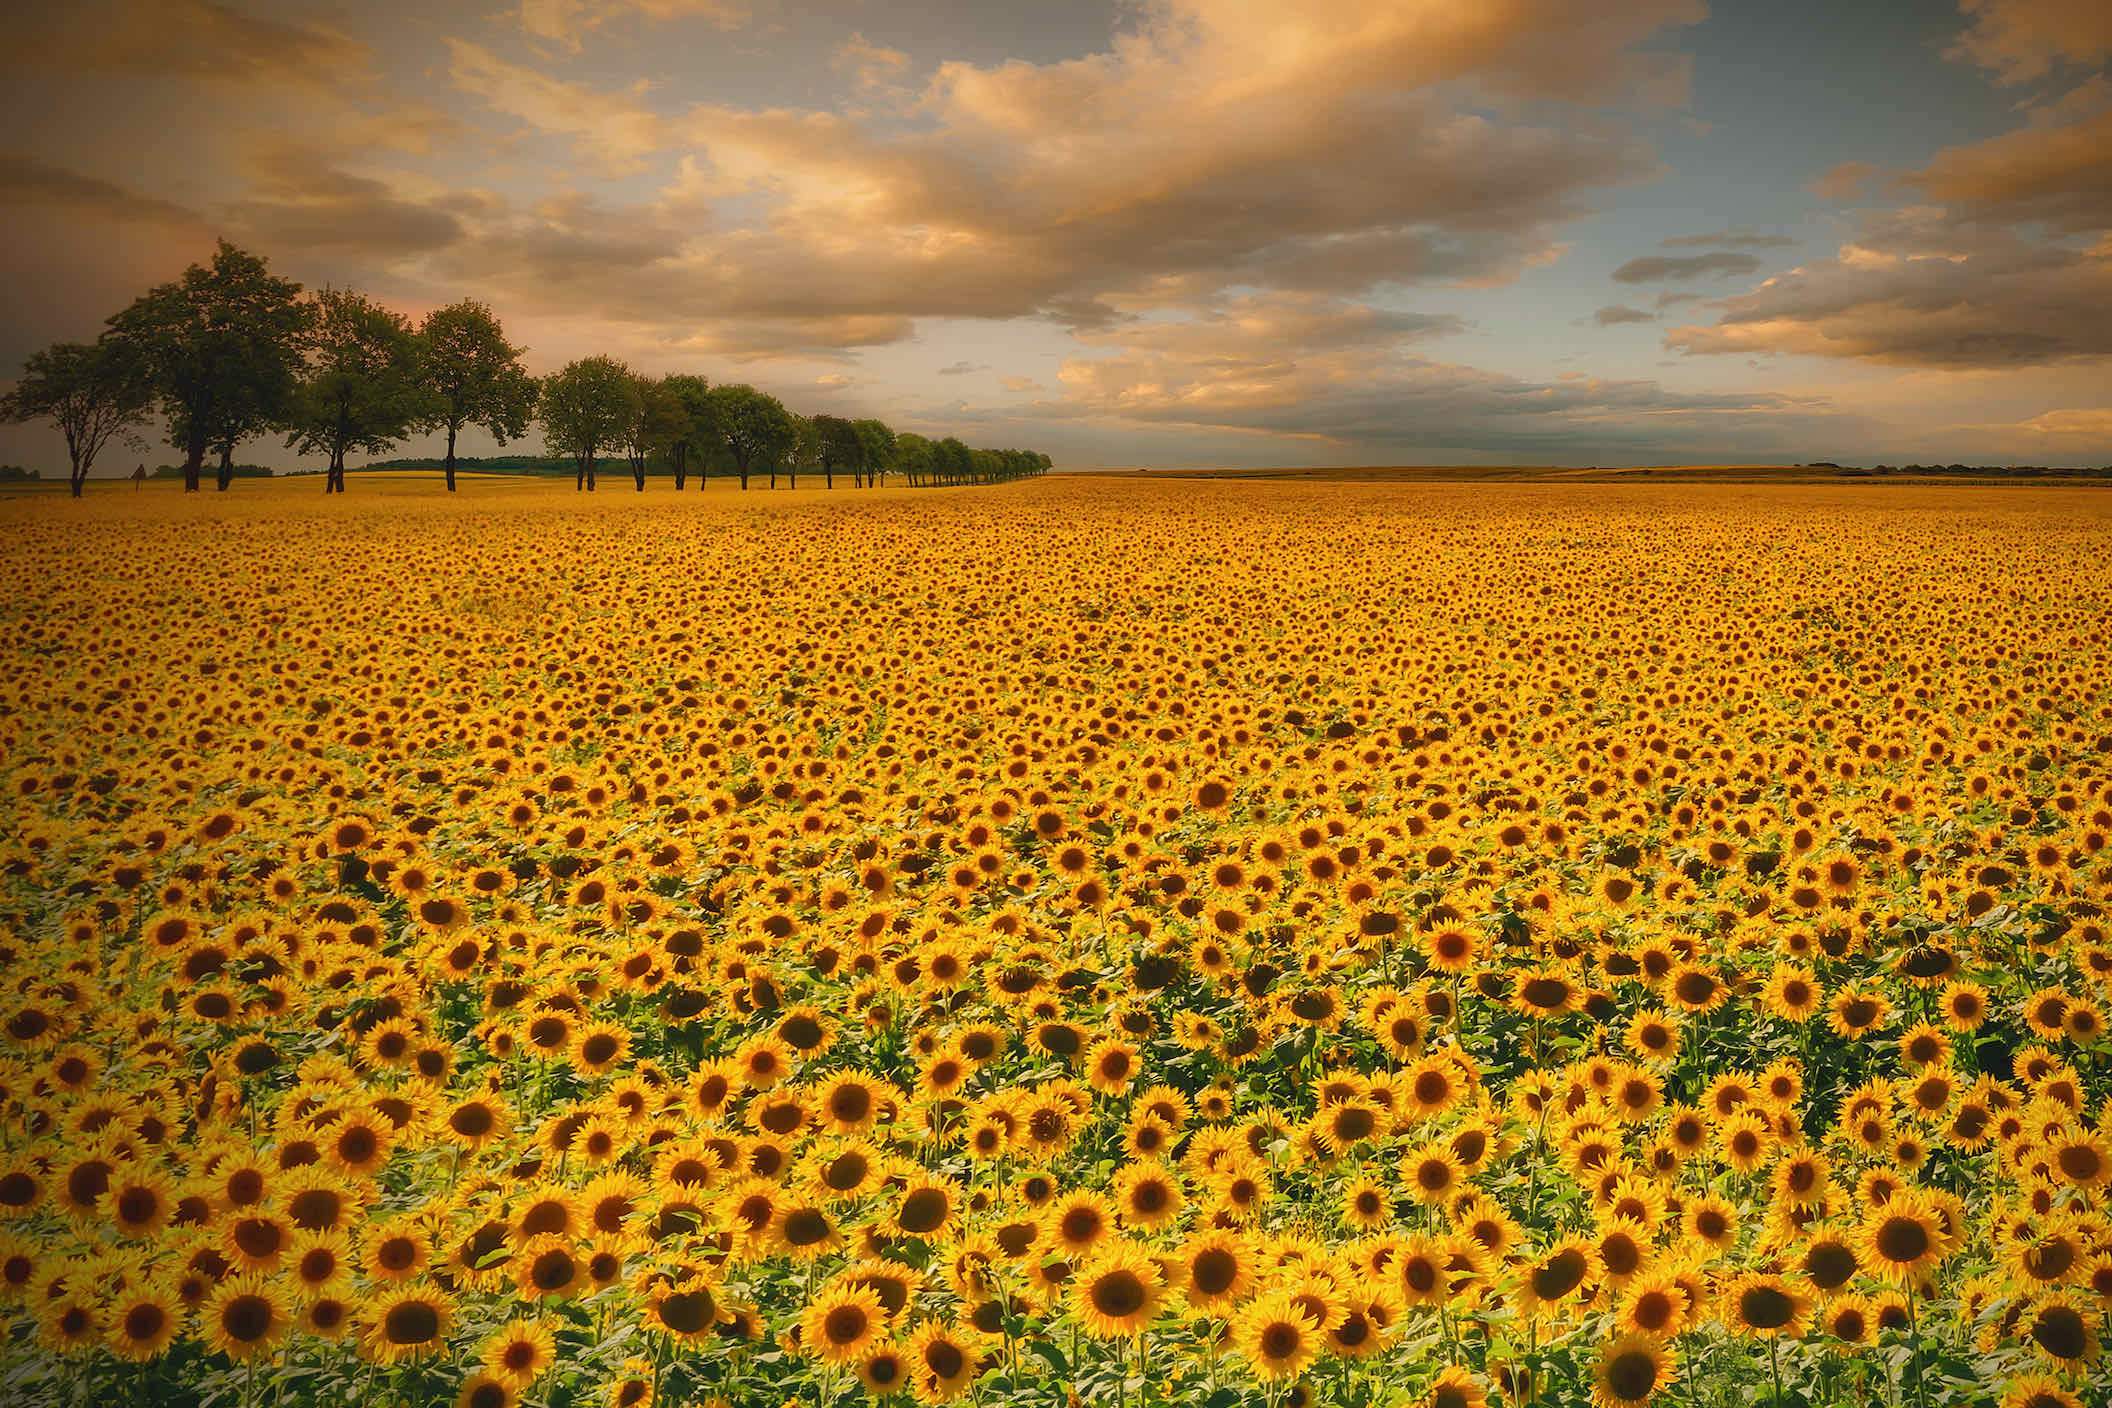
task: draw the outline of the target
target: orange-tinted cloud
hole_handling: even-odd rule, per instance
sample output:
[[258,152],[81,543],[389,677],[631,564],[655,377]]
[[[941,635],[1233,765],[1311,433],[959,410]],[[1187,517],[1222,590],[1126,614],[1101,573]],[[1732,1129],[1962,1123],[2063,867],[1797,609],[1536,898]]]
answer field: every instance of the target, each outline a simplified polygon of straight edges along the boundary
[[2103,62],[2112,52],[2112,6],[2101,0],[1960,0],[1960,10],[1973,21],[1952,52],[1989,70],[2001,81],[2012,83],[2033,80],[2064,64],[2088,65]]

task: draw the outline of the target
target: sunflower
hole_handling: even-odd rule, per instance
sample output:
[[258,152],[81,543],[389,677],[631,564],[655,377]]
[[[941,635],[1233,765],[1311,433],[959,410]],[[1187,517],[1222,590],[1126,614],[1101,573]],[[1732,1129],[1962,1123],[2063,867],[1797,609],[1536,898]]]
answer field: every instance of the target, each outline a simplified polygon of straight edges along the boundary
[[1489,1408],[1487,1397],[1479,1382],[1469,1370],[1456,1366],[1449,1366],[1440,1370],[1425,1395],[1417,1401],[1417,1408]]
[[883,1341],[872,1346],[857,1363],[857,1375],[862,1386],[875,1398],[885,1398],[901,1389],[910,1379],[911,1368],[909,1358],[902,1345]]
[[517,1389],[501,1377],[486,1370],[466,1377],[455,1399],[455,1408],[513,1408],[519,1402]]
[[777,1247],[797,1261],[813,1261],[843,1245],[842,1232],[825,1207],[811,1200],[795,1199],[779,1208],[770,1228],[770,1236]]
[[1327,1351],[1338,1357],[1353,1360],[1368,1358],[1383,1351],[1400,1318],[1399,1305],[1383,1287],[1373,1291],[1351,1292],[1345,1298],[1340,1316],[1325,1332]]
[[1069,1195],[1051,1204],[1044,1214],[1044,1224],[1049,1241],[1060,1252],[1074,1256],[1087,1254],[1104,1239],[1112,1235],[1116,1217],[1115,1210],[1101,1194],[1081,1192]]
[[840,1286],[820,1292],[807,1306],[800,1319],[801,1345],[807,1352],[831,1364],[855,1364],[886,1328],[886,1314],[875,1292],[862,1287]]
[[488,1337],[480,1353],[480,1361],[486,1373],[513,1390],[526,1390],[555,1363],[555,1341],[549,1329],[539,1321],[517,1318],[502,1326]]
[[1149,1230],[1163,1227],[1178,1219],[1185,1202],[1179,1179],[1166,1165],[1155,1159],[1127,1165],[1116,1177],[1112,1191],[1117,1218],[1124,1226]]
[[1341,1211],[1344,1222],[1354,1230],[1365,1232],[1377,1230],[1392,1222],[1394,1215],[1393,1197],[1382,1182],[1367,1175],[1360,1175],[1345,1183],[1341,1192]]
[[1943,1260],[1948,1251],[1942,1223],[1934,1204],[1925,1196],[1909,1190],[1896,1193],[1867,1214],[1857,1231],[1855,1243],[1858,1262],[1879,1277],[1897,1283],[1911,1283]]
[[292,1328],[291,1316],[275,1288],[256,1273],[228,1278],[214,1293],[204,1311],[205,1339],[213,1350],[238,1360],[268,1352]]
[[1519,1302],[1521,1312],[1529,1316],[1552,1315],[1581,1304],[1597,1268],[1592,1243],[1583,1237],[1571,1236],[1556,1242],[1539,1255],[1526,1261],[1520,1269]]
[[1132,1337],[1142,1332],[1158,1311],[1163,1298],[1163,1276],[1159,1264],[1130,1243],[1116,1241],[1095,1252],[1070,1281],[1071,1306],[1090,1335],[1105,1339]]
[[2075,1366],[2095,1362],[2100,1352],[2098,1321],[2100,1313],[2089,1307],[2082,1297],[2069,1290],[2041,1293],[2030,1302],[2018,1326],[2020,1334],[2042,1353],[2064,1366]]
[[387,1119],[365,1112],[352,1112],[332,1127],[323,1143],[323,1154],[332,1169],[349,1177],[368,1178],[376,1174],[389,1160],[396,1138],[396,1129]]
[[1711,1195],[1687,1201],[1682,1213],[1681,1224],[1684,1234],[1713,1251],[1725,1251],[1736,1240],[1738,1221],[1736,1207],[1724,1198]]
[[1622,1333],[1666,1340],[1686,1327],[1693,1305],[1675,1271],[1648,1271],[1630,1281],[1622,1288],[1616,1311],[1616,1326]]
[[1720,1315],[1724,1323],[1736,1333],[1766,1338],[1800,1336],[1811,1309],[1811,1299],[1798,1281],[1780,1275],[1750,1272],[1736,1276],[1725,1284],[1719,1294]]
[[1447,1142],[1432,1141],[1406,1154],[1401,1161],[1402,1180],[1410,1196],[1426,1206],[1440,1206],[1454,1201],[1463,1185],[1465,1175],[1458,1156]]
[[1108,1097],[1120,1097],[1140,1073],[1141,1065],[1136,1047],[1125,1040],[1109,1036],[1096,1044],[1086,1056],[1086,1079],[1093,1089]]
[[512,1262],[518,1294],[525,1300],[548,1298],[568,1298],[583,1292],[587,1269],[574,1244],[567,1238],[554,1234],[541,1234],[528,1240],[515,1252]]
[[167,1223],[176,1209],[171,1181],[152,1170],[126,1164],[111,1174],[101,1205],[120,1236],[131,1238],[150,1238]]
[[656,1283],[647,1303],[646,1327],[681,1343],[694,1343],[708,1338],[719,1322],[721,1309],[718,1297],[711,1285],[701,1278],[692,1277],[673,1284]]
[[123,1293],[110,1304],[106,1311],[106,1342],[113,1353],[122,1360],[142,1363],[159,1357],[171,1344],[182,1327],[181,1307],[174,1295],[159,1286],[143,1285]]
[[294,1238],[294,1227],[280,1214],[260,1208],[251,1208],[244,1215],[227,1219],[221,1227],[221,1247],[231,1265],[239,1270],[267,1272],[274,1270],[280,1265]]
[[1196,1233],[1184,1243],[1172,1261],[1173,1272],[1190,1307],[1210,1313],[1244,1301],[1254,1290],[1260,1265],[1247,1238],[1235,1230],[1221,1229]]
[[1403,1304],[1409,1307],[1443,1304],[1452,1295],[1452,1266],[1454,1246],[1447,1241],[1424,1234],[1414,1234],[1400,1241],[1391,1260],[1391,1273]]
[[1265,1382],[1273,1383],[1296,1376],[1315,1358],[1324,1343],[1323,1331],[1290,1291],[1276,1291],[1260,1296],[1243,1306],[1233,1316],[1230,1329],[1232,1342],[1254,1373]]
[[2075,1393],[2063,1386],[2058,1379],[2044,1374],[2031,1373],[2019,1375],[2010,1380],[2000,1401],[1999,1408],[2083,1408],[2083,1400]]
[[1674,1352],[1668,1342],[1631,1331],[1603,1345],[1595,1368],[1592,1401],[1596,1408],[1630,1408],[1645,1403],[1675,1380],[1677,1370]]
[[363,1344],[368,1355],[385,1366],[408,1358],[421,1358],[440,1352],[454,1320],[453,1303],[441,1293],[419,1286],[400,1286],[379,1293],[369,1301],[364,1313],[367,1329]]

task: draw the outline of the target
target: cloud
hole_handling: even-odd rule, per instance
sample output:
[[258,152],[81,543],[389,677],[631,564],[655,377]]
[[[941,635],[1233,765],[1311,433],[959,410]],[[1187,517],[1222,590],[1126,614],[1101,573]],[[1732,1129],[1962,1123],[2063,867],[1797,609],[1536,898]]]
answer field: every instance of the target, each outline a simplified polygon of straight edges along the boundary
[[868,91],[892,89],[909,67],[910,59],[903,51],[872,43],[861,33],[855,33],[837,48],[830,59],[832,68],[850,79],[859,90]]
[[1942,149],[1922,168],[1893,176],[1892,188],[1919,197],[1920,203],[1865,216],[1855,236],[1828,258],[1802,265],[1720,305],[1725,310],[1715,325],[1673,328],[1666,345],[1695,354],[1783,352],[1952,370],[2006,370],[2112,357],[2112,107],[2066,102],[2033,110],[2029,124],[1989,139]]
[[1632,259],[1613,271],[1612,278],[1618,282],[1633,284],[1752,273],[1761,267],[1761,261],[1753,255],[1731,252],[1720,252],[1694,256],[1645,256]]
[[74,0],[65,4],[26,6],[10,17],[10,41],[0,49],[0,70],[38,72],[63,71],[73,76],[106,74],[138,79],[177,78],[220,88],[244,88],[264,84],[332,89],[365,76],[372,57],[369,47],[326,25],[258,16],[212,0]]
[[668,140],[664,119],[642,104],[635,92],[611,94],[583,84],[558,79],[531,68],[504,60],[485,47],[453,37],[447,43],[449,79],[458,90],[483,100],[493,110],[519,120],[540,131],[565,136],[575,143],[582,154],[607,163],[617,174],[635,171]]
[[1741,229],[1728,229],[1719,232],[1671,237],[1660,241],[1664,248],[1776,248],[1792,246],[1796,241],[1785,235],[1764,233]]
[[1902,176],[1901,183],[1931,201],[1954,207],[1975,220],[2001,223],[2042,222],[2056,231],[2075,233],[2112,229],[2112,107],[2072,122],[2030,126],[1980,142],[1948,148],[1938,153],[1925,168]]
[[2075,437],[2112,446],[2112,407],[2064,409],[2045,412],[2019,423],[2016,428],[2051,437]]
[[[604,91],[529,69],[463,40],[449,46],[456,87],[622,171],[680,155],[682,200],[698,210],[740,212],[660,262],[576,279],[580,289],[621,289],[626,306],[673,293],[685,315],[725,318],[1043,317],[1090,329],[1155,308],[1200,307],[1230,288],[1281,288],[1342,295],[1419,282],[1502,283],[1559,254],[1554,230],[1604,188],[1648,177],[1659,168],[1647,147],[1596,106],[1679,97],[1684,61],[1637,47],[1660,29],[1700,18],[1696,0],[1516,0],[1501,6],[1386,5],[1322,13],[1296,0],[1152,0],[1104,51],[1057,63],[943,64],[920,87],[908,116],[706,103],[665,111],[639,92]],[[1595,104],[1537,124],[1516,118],[1524,97]]]
[[978,364],[965,361],[957,361],[938,369],[938,375],[947,376],[964,375],[989,369],[985,364]]
[[1963,233],[1937,212],[1920,210],[1866,230],[1859,242],[1842,247],[1834,257],[1798,267],[1720,305],[1726,310],[1715,325],[1674,328],[1666,335],[1667,346],[1697,354],[1784,352],[1944,369],[2006,369],[2112,356],[2112,247],[2082,250],[2024,239],[2008,232]]
[[1039,381],[1027,376],[1006,376],[1000,379],[1004,391],[1015,393],[1026,393],[1045,389]]
[[1656,322],[1656,316],[1644,310],[1624,305],[1609,305],[1599,308],[1593,315],[1593,321],[1597,326],[1604,327],[1625,324]]
[[331,165],[321,154],[300,145],[269,147],[254,155],[252,196],[229,204],[224,213],[237,235],[255,245],[284,254],[356,255],[384,261],[443,249],[460,241],[466,232],[462,219],[440,202],[405,198],[385,180],[348,173]]
[[1449,449],[1539,456],[1584,450],[1654,455],[1741,440],[1748,444],[1791,444],[1794,434],[1830,417],[1823,403],[1767,394],[1697,395],[1670,391],[1653,382],[1576,376],[1541,382],[1424,358],[1412,348],[1432,332],[1411,315],[1378,316],[1370,309],[1284,294],[1247,299],[1221,315],[1158,321],[1103,337],[1110,354],[1068,358],[1060,369],[1061,399],[1034,403],[1033,411],[1048,418],[1088,417],[1364,446],[1376,454]]
[[0,153],[0,203],[21,217],[24,206],[54,208],[93,219],[175,226],[192,232],[203,230],[201,217],[181,205],[139,194],[109,181],[45,163],[34,156],[18,153]]
[[1807,184],[1807,190],[1822,199],[1835,202],[1856,199],[1881,172],[1880,168],[1871,163],[1857,160],[1847,160],[1836,164]]
[[1960,8],[1973,22],[1948,53],[1950,57],[1968,60],[1990,71],[1999,83],[2013,84],[2034,80],[2063,65],[2088,65],[2103,62],[2112,52],[2112,7],[2099,0],[1960,0]]
[[749,7],[740,0],[520,0],[518,16],[522,29],[531,36],[559,43],[576,52],[587,34],[615,20],[636,17],[655,22],[683,19],[698,19],[724,30],[737,29],[748,21]]

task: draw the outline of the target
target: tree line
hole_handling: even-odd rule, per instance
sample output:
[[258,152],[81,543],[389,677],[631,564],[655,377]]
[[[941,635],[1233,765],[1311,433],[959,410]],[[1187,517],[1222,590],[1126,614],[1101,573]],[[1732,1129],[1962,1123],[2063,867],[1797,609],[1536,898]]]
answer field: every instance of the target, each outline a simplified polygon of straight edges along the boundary
[[839,473],[859,487],[882,484],[890,472],[913,486],[999,482],[1043,473],[1052,463],[1046,453],[969,447],[960,440],[897,432],[878,420],[799,414],[750,384],[712,384],[695,374],[642,375],[610,356],[584,357],[539,380],[527,372],[492,309],[471,299],[437,309],[417,324],[352,290],[325,287],[305,296],[301,284],[272,274],[265,259],[221,240],[212,260],[144,293],[112,318],[95,343],[58,343],[29,357],[18,384],[0,400],[0,420],[50,422],[67,442],[72,495],[78,497],[97,457],[113,443],[142,443],[141,430],[159,415],[169,443],[182,452],[185,491],[198,491],[210,457],[220,491],[234,482],[236,448],[259,435],[283,435],[288,448],[323,459],[326,492],[344,492],[347,456],[384,454],[410,435],[445,432],[445,487],[455,490],[459,433],[478,427],[503,446],[538,427],[548,452],[573,464],[577,489],[594,490],[602,463],[621,457],[640,492],[654,463],[670,470],[677,491],[717,470],[748,488],[752,478],[820,473],[829,489]]

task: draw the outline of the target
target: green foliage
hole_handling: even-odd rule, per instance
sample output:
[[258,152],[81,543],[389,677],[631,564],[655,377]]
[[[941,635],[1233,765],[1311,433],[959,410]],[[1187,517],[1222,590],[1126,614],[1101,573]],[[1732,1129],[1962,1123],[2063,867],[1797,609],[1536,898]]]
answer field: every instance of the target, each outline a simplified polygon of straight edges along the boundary
[[574,361],[541,383],[539,414],[549,452],[573,456],[582,487],[593,488],[597,454],[623,443],[638,421],[641,400],[637,378],[623,363],[603,355]]
[[185,451],[186,488],[194,488],[208,447],[232,448],[246,438],[269,429],[283,417],[298,385],[314,310],[299,300],[300,284],[270,274],[265,260],[222,240],[209,266],[193,265],[178,279],[151,289],[109,320],[110,334],[137,367],[168,421],[171,442]]
[[353,291],[325,288],[316,299],[317,314],[310,371],[294,391],[285,420],[289,448],[327,455],[331,489],[342,489],[345,455],[350,451],[383,453],[434,412],[434,400],[421,376],[418,340],[407,320]]

